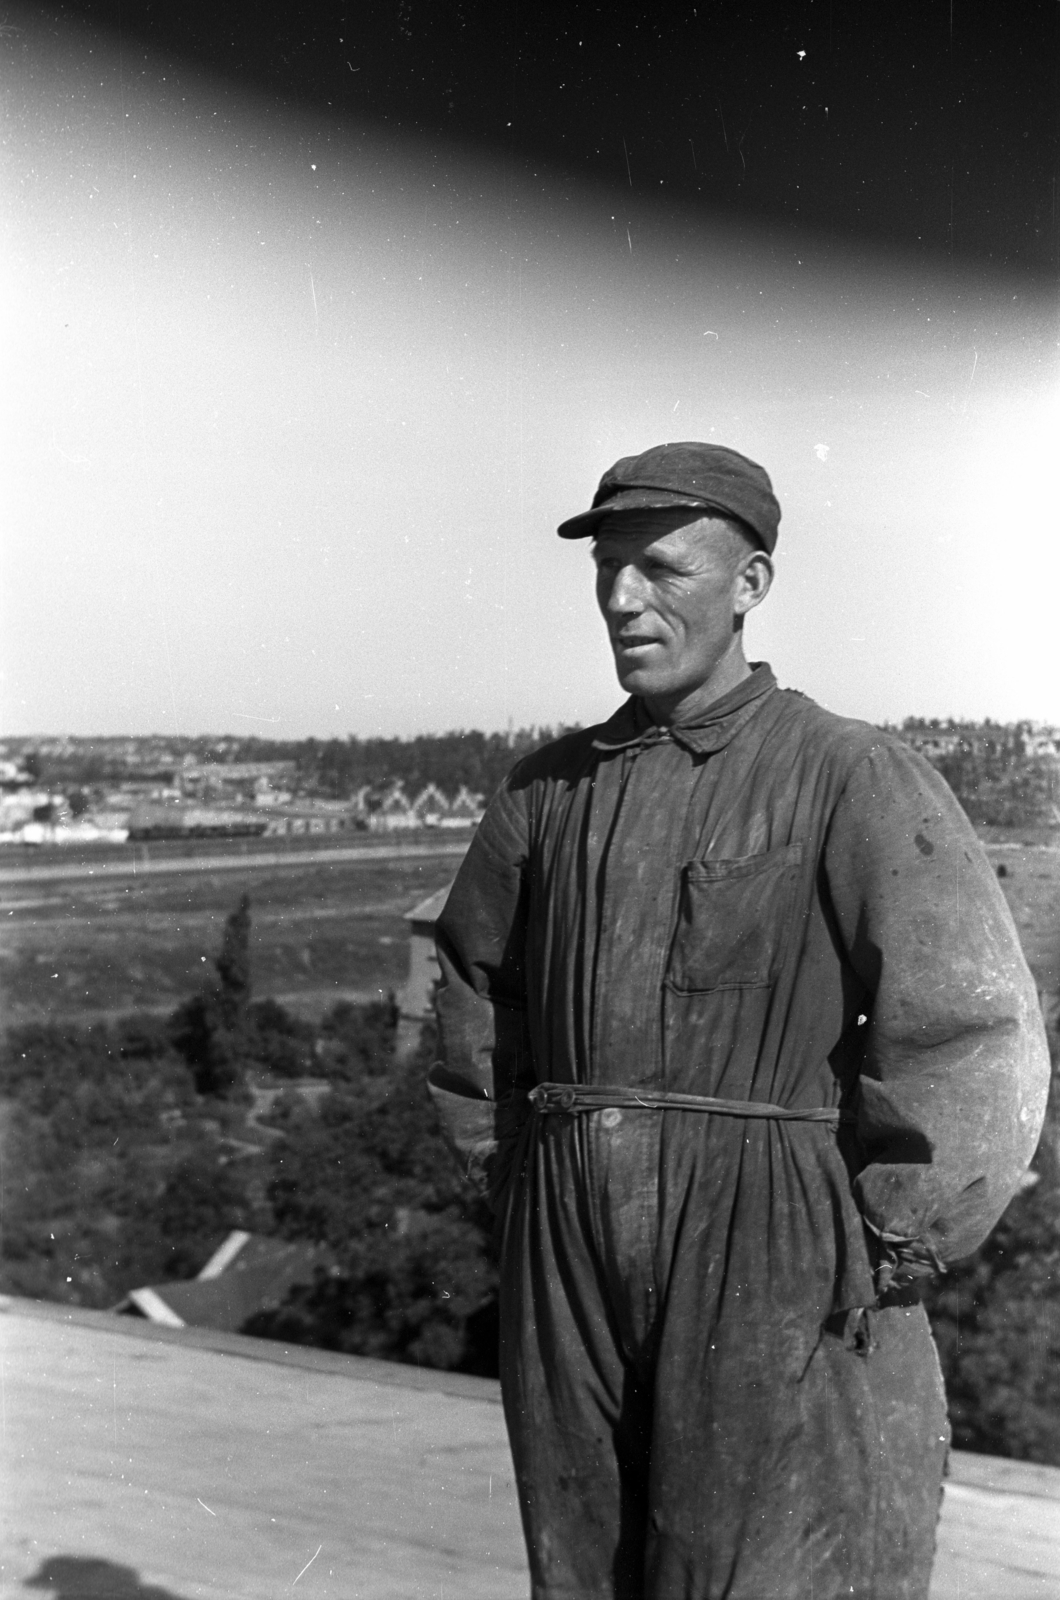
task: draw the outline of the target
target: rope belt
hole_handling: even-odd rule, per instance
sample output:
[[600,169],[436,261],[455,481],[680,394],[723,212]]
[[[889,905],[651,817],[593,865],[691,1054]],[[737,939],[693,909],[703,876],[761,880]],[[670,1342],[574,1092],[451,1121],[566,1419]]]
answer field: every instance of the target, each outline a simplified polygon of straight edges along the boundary
[[834,1126],[855,1122],[854,1114],[834,1108],[786,1108],[768,1103],[733,1100],[667,1091],[640,1090],[604,1085],[567,1084],[542,1082],[529,1092],[528,1099],[535,1110],[542,1114],[575,1114],[613,1107],[618,1108],[675,1109],[745,1118],[824,1123]]

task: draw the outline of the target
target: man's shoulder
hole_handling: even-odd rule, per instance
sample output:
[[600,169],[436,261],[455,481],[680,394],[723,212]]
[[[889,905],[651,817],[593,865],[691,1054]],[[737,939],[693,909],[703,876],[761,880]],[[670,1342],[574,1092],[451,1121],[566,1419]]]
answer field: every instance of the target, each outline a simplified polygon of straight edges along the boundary
[[[826,762],[831,768],[850,771],[868,756],[893,752],[918,760],[913,750],[897,735],[861,719],[840,715],[825,708],[800,690],[779,687],[762,699],[760,710],[769,716],[772,726],[766,747],[771,757],[804,768]],[[607,720],[587,727],[573,729],[537,748],[515,763],[502,786],[511,793],[537,784],[573,781],[587,772],[599,757],[600,749],[620,745],[637,732],[632,702],[627,701]],[[750,736],[757,718],[753,718],[746,726]]]
[[779,687],[773,698],[776,735],[797,749],[805,761],[818,759],[850,770],[872,754],[893,752],[913,755],[911,748],[894,733],[863,720],[838,714],[828,710],[800,690]]

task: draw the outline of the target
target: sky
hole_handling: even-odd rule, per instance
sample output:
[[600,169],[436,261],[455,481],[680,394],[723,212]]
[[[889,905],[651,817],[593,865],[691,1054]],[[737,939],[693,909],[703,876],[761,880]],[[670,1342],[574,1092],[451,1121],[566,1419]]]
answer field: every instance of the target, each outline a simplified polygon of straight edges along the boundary
[[588,547],[555,538],[556,523],[588,505],[600,474],[618,457],[666,440],[707,439],[733,446],[767,466],[783,509],[774,593],[748,623],[748,653],[833,710],[879,722],[917,715],[1060,721],[1055,460],[1060,429],[1056,292],[1005,265],[846,235],[583,171],[318,105],[293,104],[159,49],[66,22],[0,34],[9,62],[1,177],[4,223],[3,631],[0,724],[4,733],[243,733],[275,737],[368,735],[598,721],[620,701],[594,600]]

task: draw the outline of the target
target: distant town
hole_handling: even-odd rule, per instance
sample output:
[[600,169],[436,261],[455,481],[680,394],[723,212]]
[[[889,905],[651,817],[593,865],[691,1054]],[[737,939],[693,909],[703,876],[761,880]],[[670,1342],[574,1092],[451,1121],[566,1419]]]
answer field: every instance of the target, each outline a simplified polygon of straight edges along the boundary
[[[25,847],[205,838],[233,838],[472,829],[481,818],[485,802],[516,759],[565,730],[533,727],[504,735],[462,732],[402,739],[270,741],[235,737],[25,737],[0,740],[0,845]],[[976,823],[1060,826],[1060,727],[1027,721],[1009,724],[911,719],[890,729],[941,770]]]
[[0,845],[115,843],[197,838],[226,838],[473,828],[482,817],[485,795],[458,781],[447,791],[431,779],[411,783],[400,772],[376,777],[374,781],[336,781],[335,763],[319,759],[323,747],[310,740],[298,753],[269,758],[256,740],[249,760],[246,742],[232,737],[213,740],[174,740],[148,737],[12,739],[0,741]]

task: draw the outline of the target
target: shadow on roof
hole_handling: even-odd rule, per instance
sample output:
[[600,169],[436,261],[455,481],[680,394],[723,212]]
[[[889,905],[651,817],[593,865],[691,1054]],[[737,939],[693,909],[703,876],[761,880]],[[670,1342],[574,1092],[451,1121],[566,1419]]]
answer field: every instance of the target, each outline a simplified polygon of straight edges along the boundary
[[100,1558],[59,1555],[46,1559],[35,1574],[24,1582],[23,1588],[48,1590],[58,1600],[183,1600],[172,1591],[155,1585],[142,1583],[135,1569]]

